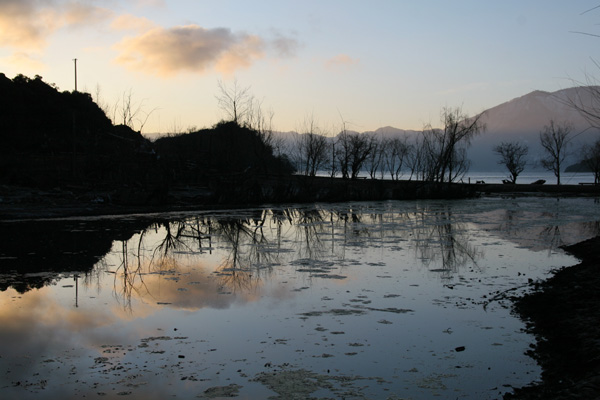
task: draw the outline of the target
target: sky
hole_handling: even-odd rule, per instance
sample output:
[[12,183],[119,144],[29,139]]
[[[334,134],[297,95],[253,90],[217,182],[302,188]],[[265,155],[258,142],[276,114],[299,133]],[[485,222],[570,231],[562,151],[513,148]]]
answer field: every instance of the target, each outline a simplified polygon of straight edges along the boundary
[[261,105],[265,115],[272,115],[273,129],[281,131],[302,130],[307,120],[313,121],[322,132],[336,134],[344,122],[349,130],[368,131],[387,126],[420,131],[426,124],[438,125],[441,108],[459,107],[470,116],[535,90],[553,91],[570,87],[599,72],[595,64],[600,37],[600,0],[523,0],[487,1],[475,0],[211,0],[0,0],[0,72],[11,78],[21,73],[30,77],[39,75],[62,90],[74,90],[77,58],[77,89],[91,94],[116,124],[125,97],[139,110],[134,128],[149,137],[213,126],[226,116],[218,104],[219,86],[246,88]]

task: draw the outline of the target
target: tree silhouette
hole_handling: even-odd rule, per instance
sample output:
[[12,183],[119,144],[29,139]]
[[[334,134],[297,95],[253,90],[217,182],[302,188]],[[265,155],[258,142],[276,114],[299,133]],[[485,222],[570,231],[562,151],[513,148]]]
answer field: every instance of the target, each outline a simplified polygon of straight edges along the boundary
[[494,147],[492,150],[500,156],[498,163],[504,165],[508,170],[510,174],[511,183],[516,183],[517,178],[520,173],[523,172],[527,162],[525,157],[527,156],[529,150],[528,147],[517,142],[502,142],[501,144]]
[[594,183],[599,185],[600,181],[600,138],[591,145],[584,147],[582,151],[583,157],[583,164],[589,168],[594,174]]
[[469,162],[466,157],[466,150],[474,136],[485,130],[485,126],[481,120],[483,114],[469,118],[460,107],[454,108],[444,107],[440,118],[444,129],[435,129],[429,126],[423,131],[423,139],[425,163],[427,174],[426,179],[441,182],[451,182],[465,174],[469,166]]
[[241,87],[238,83],[237,79],[235,79],[232,85],[228,86],[221,80],[218,81],[218,85],[219,93],[216,97],[219,108],[223,111],[226,116],[226,121],[231,121],[236,123],[242,125],[249,112],[251,111],[253,98],[250,92],[250,87]]
[[545,157],[541,161],[541,165],[546,169],[553,172],[557,179],[557,185],[561,184],[560,175],[561,177],[561,166],[567,155],[567,150],[571,140],[572,125],[569,122],[557,123],[553,120],[550,120],[549,125],[545,126],[540,135],[540,141],[545,153]]

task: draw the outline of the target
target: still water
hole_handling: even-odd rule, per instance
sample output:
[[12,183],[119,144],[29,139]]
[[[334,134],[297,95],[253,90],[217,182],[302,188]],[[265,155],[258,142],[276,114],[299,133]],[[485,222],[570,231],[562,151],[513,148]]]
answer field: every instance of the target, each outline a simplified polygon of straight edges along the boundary
[[523,331],[525,325],[511,314],[509,297],[527,291],[529,282],[547,277],[550,270],[578,262],[558,248],[600,234],[600,205],[594,198],[484,198],[461,201],[373,202],[278,206],[247,209],[41,221],[2,222],[0,257],[0,385],[1,399],[90,398],[161,399],[170,398],[266,398],[427,399],[432,398],[495,399],[513,388],[538,380],[541,370],[525,353],[534,339]]

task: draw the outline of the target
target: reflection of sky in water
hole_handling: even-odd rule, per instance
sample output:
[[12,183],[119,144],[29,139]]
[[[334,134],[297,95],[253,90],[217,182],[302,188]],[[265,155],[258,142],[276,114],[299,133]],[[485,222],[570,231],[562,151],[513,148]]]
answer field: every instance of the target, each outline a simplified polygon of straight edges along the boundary
[[[129,393],[128,398],[194,397],[209,387],[240,384],[240,396],[265,397],[274,393],[251,379],[263,370],[305,369],[332,376],[363,377],[353,383],[367,397],[431,397],[492,398],[509,389],[503,385],[522,386],[537,378],[540,370],[524,353],[532,339],[521,332],[524,324],[512,317],[503,293],[518,294],[529,279],[544,278],[550,269],[576,262],[555,248],[598,234],[599,206],[591,199],[488,198],[462,201],[361,203],[265,210],[222,211],[174,218],[172,223],[152,225],[126,242],[114,241],[112,249],[90,272],[55,280],[55,284],[21,294],[9,289],[0,294],[0,342],[3,396],[55,397],[59,394],[97,396]],[[324,389],[312,395],[333,396]]]

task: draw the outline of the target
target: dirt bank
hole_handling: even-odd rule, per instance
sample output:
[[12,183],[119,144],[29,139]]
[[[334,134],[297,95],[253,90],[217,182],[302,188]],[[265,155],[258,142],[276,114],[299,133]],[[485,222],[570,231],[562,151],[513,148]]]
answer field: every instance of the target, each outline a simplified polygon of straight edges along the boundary
[[171,186],[159,194],[154,189],[140,185],[106,187],[85,185],[48,188],[38,188],[0,184],[0,220],[121,214],[208,209],[217,209],[221,207],[243,207],[269,204],[359,201],[431,199],[444,199],[474,197],[476,193],[476,185],[466,185],[417,181],[355,180],[321,177],[311,177],[295,175],[285,176],[231,175],[214,177],[204,184]]
[[528,387],[517,389],[511,394],[506,395],[504,399],[600,399],[600,236],[565,248],[564,249],[581,260],[581,264],[563,268],[546,281],[536,285],[535,291],[515,300],[515,312],[527,322],[528,328],[536,337],[538,343],[530,350],[530,354],[542,367],[542,382]]

